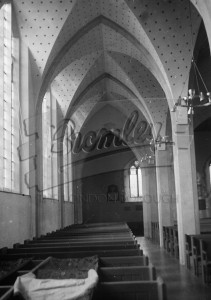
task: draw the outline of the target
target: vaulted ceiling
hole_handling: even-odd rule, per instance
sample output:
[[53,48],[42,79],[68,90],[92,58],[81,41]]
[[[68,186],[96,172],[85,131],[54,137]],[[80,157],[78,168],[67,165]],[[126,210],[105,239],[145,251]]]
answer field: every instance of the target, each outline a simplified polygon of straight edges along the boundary
[[31,55],[31,62],[33,69],[33,80],[37,94],[37,102],[41,101],[47,88],[51,85],[52,90],[59,104],[64,117],[69,116],[80,119],[82,124],[88,115],[99,102],[110,103],[118,106],[121,100],[127,101],[140,108],[145,118],[151,122],[161,122],[165,124],[169,106],[173,105],[174,100],[187,88],[192,56],[195,42],[201,21],[201,17],[189,0],[71,0],[13,0],[13,4],[21,39],[29,48]]

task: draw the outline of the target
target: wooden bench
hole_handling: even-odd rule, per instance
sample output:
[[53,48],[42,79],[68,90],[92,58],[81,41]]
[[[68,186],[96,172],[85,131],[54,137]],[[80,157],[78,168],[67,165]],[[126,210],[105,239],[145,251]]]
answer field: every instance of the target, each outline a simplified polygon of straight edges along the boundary
[[131,240],[135,238],[135,237],[131,235],[127,236],[115,235],[109,234],[111,235],[91,235],[87,236],[87,235],[74,236],[68,235],[70,236],[62,236],[56,235],[58,236],[52,236],[48,235],[42,236],[38,238],[33,238],[33,240],[53,240],[51,239],[59,240],[63,239],[74,240],[88,239],[91,240],[108,239],[115,240],[113,239],[127,240]]
[[159,223],[157,222],[151,222],[151,229],[152,241],[159,244]]
[[156,272],[154,267],[150,264],[147,266],[134,266],[104,267],[100,267],[99,270],[99,276],[100,282],[104,282],[123,281],[143,281],[156,280]]
[[169,251],[169,234],[166,226],[163,226],[163,240],[164,248],[168,253]]
[[[147,268],[146,266],[141,267],[137,266],[127,267],[105,267],[100,269],[99,273],[99,277],[100,281],[103,279],[106,281],[110,280],[115,281],[117,281],[117,285],[119,282],[116,280],[123,281],[127,284],[137,280],[138,285],[139,284],[144,282],[142,281],[146,282],[150,289],[152,288],[151,284],[149,284],[149,281],[155,281],[156,279],[156,275],[154,267],[150,264]],[[49,257],[43,261],[30,270],[22,268],[19,272],[19,275],[22,275],[30,271],[31,272],[35,274],[44,266],[46,265],[50,258]],[[12,286],[3,286],[5,287],[0,287],[0,292],[2,292],[3,298],[0,298],[1,300],[12,299],[13,290]],[[143,288],[145,288],[144,284],[141,290],[138,290],[139,294],[143,296]],[[137,290],[136,291],[136,295],[138,295]],[[123,258],[127,260],[127,257]],[[99,298],[95,298],[97,299],[101,299],[101,297]],[[160,299],[165,299],[163,298],[157,298]],[[100,290],[101,288],[101,283],[100,285]],[[128,299],[133,299],[129,297]],[[156,298],[151,298],[154,299],[158,299]],[[152,295],[154,296],[154,292]],[[104,281],[103,284],[105,283]]]
[[177,226],[173,226],[172,230],[173,232],[173,242],[174,254],[175,258],[179,259],[179,243],[178,234],[178,230]]
[[36,253],[41,253],[52,252],[50,253],[59,252],[66,252],[87,251],[97,251],[95,252],[102,251],[108,251],[112,250],[116,251],[127,250],[139,249],[140,245],[139,244],[133,245],[129,245],[125,244],[121,245],[94,245],[88,246],[84,245],[80,246],[68,246],[70,245],[65,246],[61,243],[62,244],[54,244],[56,245],[50,247],[46,246],[46,247],[41,246],[35,247],[28,247],[25,245],[19,245],[19,247],[13,248],[3,249],[3,253],[9,254],[20,253],[28,253],[28,254],[32,253],[31,256]]
[[163,236],[164,244],[164,248],[167,252],[172,253],[173,249],[173,236],[172,227],[170,226],[163,226]]
[[107,267],[126,266],[146,266],[149,264],[149,260],[148,257],[143,255],[144,256],[138,256],[116,257],[100,257],[99,262],[100,267]]
[[109,282],[100,282],[96,291],[93,296],[93,300],[131,300],[166,300],[166,287],[162,279],[158,277],[156,281],[131,281]]
[[[86,234],[84,233],[76,234],[78,233],[62,234],[53,234],[44,236],[45,239],[53,239],[51,238],[58,239],[65,239],[70,238],[68,239],[75,238],[73,239],[90,238],[109,238],[113,239],[117,238],[126,239],[134,238],[135,237],[131,234],[124,234],[120,233],[116,234],[110,233],[98,234],[94,234],[90,232],[91,233]],[[42,235],[41,238],[42,240]]]
[[100,227],[116,227],[114,226],[118,227],[120,226],[124,228],[128,228],[130,227],[126,224],[128,223],[122,222],[107,222],[105,223],[93,223],[73,224],[68,226],[63,229],[64,230],[74,228],[91,228],[95,227],[93,228]]
[[200,270],[202,270],[202,277],[205,275],[201,265],[201,269],[200,267],[200,263],[202,266],[203,257],[202,254],[202,247],[201,245],[202,241],[210,241],[211,239],[211,235],[207,234],[202,234],[198,235],[187,235],[185,236],[186,240],[186,245],[187,249],[186,251],[186,255],[189,255],[188,261],[192,255],[193,259],[194,274],[199,277],[200,273]]
[[95,227],[92,223],[90,226],[77,225],[66,228],[29,241],[25,241],[24,244],[15,244],[13,248],[5,248],[1,250],[0,257],[1,260],[33,257],[32,263],[25,267],[18,269],[12,280],[4,283],[5,285],[0,286],[1,300],[12,299],[11,294],[13,290],[9,283],[13,283],[14,279],[19,275],[23,275],[29,271],[35,273],[48,261],[49,257],[62,258],[79,258],[97,255],[99,256],[99,270],[100,282],[93,299],[122,299],[133,300],[137,299],[148,300],[166,300],[165,286],[160,278],[156,279],[155,268],[149,264],[148,258],[144,255],[133,235],[126,224],[122,224],[100,225]]
[[125,228],[121,226],[113,228],[111,227],[100,227],[82,228],[78,228],[62,229],[57,230],[51,233],[54,234],[61,234],[76,233],[78,234],[83,233],[87,234],[92,233],[102,234],[113,233],[131,234],[132,232],[130,228]]
[[179,250],[178,235],[178,231],[177,226],[173,225],[175,226],[163,226],[163,233],[164,245],[164,249],[171,254],[171,255],[177,257],[175,258],[179,258]]
[[211,238],[209,239],[200,239],[200,251],[201,255],[202,273],[202,279],[204,284],[210,284],[211,282]]
[[[119,243],[133,242],[137,240],[133,238],[98,238],[94,237],[96,238],[78,238],[74,239],[70,238],[61,239],[53,238],[49,239],[41,238],[34,238],[32,242],[37,243],[52,243],[50,242],[57,243],[66,243],[64,242],[73,243],[77,243],[81,242],[86,243],[95,243],[101,242],[99,243],[106,242],[121,242]],[[23,243],[26,244],[31,241],[27,240]]]
[[191,263],[192,251],[192,247],[191,236],[187,234],[185,234],[185,251],[186,261],[186,265],[188,269],[191,269]]
[[211,234],[211,218],[201,218],[200,221],[200,233],[203,234]]
[[54,249],[59,247],[60,249],[67,248],[75,250],[79,250],[82,248],[86,248],[87,250],[98,249],[135,249],[140,247],[141,246],[137,243],[133,242],[133,243],[107,243],[107,244],[102,242],[100,243],[72,243],[74,244],[61,242],[59,243],[42,243],[30,244],[32,243],[26,244],[16,244],[12,247],[16,249],[39,248],[45,248]]
[[96,240],[110,239],[111,240],[134,240],[134,236],[130,235],[116,235],[112,234],[102,235],[95,235],[97,234],[91,235],[92,234],[88,235],[57,235],[55,236],[51,235],[47,236],[42,236],[38,238],[35,238],[35,240],[66,240],[64,239],[73,240],[79,240],[83,239]]
[[211,234],[211,224],[200,224],[200,230],[201,234]]
[[101,232],[131,232],[131,230],[126,224],[124,225],[119,225],[111,226],[113,225],[107,226],[75,226],[67,227],[63,229],[59,229],[53,232],[56,232],[54,233],[60,232],[58,233],[73,232],[96,232],[94,233]]
[[101,257],[128,256],[141,256],[143,255],[143,251],[139,249],[131,249],[111,250],[93,250],[87,251],[86,249],[78,251],[67,251],[63,252],[58,249],[56,250],[58,251],[42,252],[32,252],[34,251],[26,252],[16,252],[15,250],[17,249],[11,249],[15,252],[9,253],[5,252],[1,254],[0,255],[0,259],[14,259],[32,257],[32,256],[37,259],[43,259],[49,256],[53,256],[59,258],[81,257],[88,256],[99,255],[97,256]]
[[137,245],[137,241],[125,241],[127,242],[120,241],[95,241],[97,242],[91,241],[83,241],[75,242],[77,241],[71,242],[64,241],[60,242],[54,242],[52,241],[43,243],[38,241],[30,241],[26,242],[25,240],[24,245],[22,244],[17,243],[13,245],[13,248],[38,247],[52,247],[60,245],[63,246],[76,247],[80,247],[87,246],[85,247],[98,246],[121,246],[119,247],[128,246],[132,246]]

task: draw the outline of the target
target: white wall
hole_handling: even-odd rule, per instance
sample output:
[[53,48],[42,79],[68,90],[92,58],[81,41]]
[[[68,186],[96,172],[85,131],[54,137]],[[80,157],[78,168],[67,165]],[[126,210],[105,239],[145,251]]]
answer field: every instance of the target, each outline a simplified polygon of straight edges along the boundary
[[22,243],[25,239],[29,239],[33,237],[32,211],[31,200],[30,196],[26,195],[15,194],[7,192],[0,192],[0,248],[5,246],[10,247],[15,243],[19,242]]
[[[5,247],[12,247],[16,243],[23,243],[27,239],[32,239],[34,236],[34,227],[32,215],[34,210],[33,209],[34,205],[33,205],[31,197],[27,195],[16,194],[8,192],[0,192],[0,248]],[[58,229],[61,228],[61,209],[59,200],[47,199],[44,198],[42,202],[42,207],[41,211],[42,217],[42,222],[41,227],[42,231],[41,234],[45,234]],[[65,227],[74,223],[74,208],[73,203],[67,202],[69,203],[64,203],[64,213],[63,217],[64,219],[63,223]]]
[[63,207],[63,225],[64,227],[69,225],[74,224],[74,204],[71,202],[64,202]]
[[43,198],[42,203],[42,217],[40,218],[42,223],[41,226],[41,234],[46,234],[46,233],[54,231],[60,228],[61,221],[60,212],[60,203],[58,200],[46,198]]

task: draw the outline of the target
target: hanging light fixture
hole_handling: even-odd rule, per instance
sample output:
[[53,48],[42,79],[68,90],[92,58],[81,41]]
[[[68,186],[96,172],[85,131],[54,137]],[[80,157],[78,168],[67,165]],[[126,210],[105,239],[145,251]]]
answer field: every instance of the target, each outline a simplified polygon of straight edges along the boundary
[[[189,93],[188,97],[182,97],[184,98],[179,97],[172,110],[170,111],[175,112],[177,107],[178,106],[183,107],[187,107],[188,115],[193,114],[194,114],[194,108],[199,108],[209,106],[211,105],[211,93],[209,92],[207,92],[205,96],[203,92],[201,92],[197,95],[195,94],[195,90],[189,89]],[[194,104],[194,101],[195,99],[199,99],[200,102],[204,102],[206,103]]]
[[[177,107],[186,107],[187,109],[187,114],[189,115],[193,115],[194,113],[194,109],[197,108],[206,107],[211,105],[211,94],[208,90],[206,85],[200,72],[197,66],[196,62],[194,58],[194,52],[193,50],[193,55],[191,63],[192,69],[193,69],[197,87],[197,93],[194,88],[190,88],[188,91],[188,95],[184,97],[179,97],[176,102],[174,106],[171,110],[173,112],[177,111]],[[192,20],[191,5],[189,1],[190,24],[191,34],[193,36]],[[200,91],[199,81],[200,81],[203,87],[205,92]],[[192,43],[192,47],[194,48],[193,42]]]
[[169,136],[160,136],[155,139],[153,138],[149,141],[149,145],[152,147],[155,147],[155,149],[162,146],[163,144],[168,145],[173,145],[174,143]]

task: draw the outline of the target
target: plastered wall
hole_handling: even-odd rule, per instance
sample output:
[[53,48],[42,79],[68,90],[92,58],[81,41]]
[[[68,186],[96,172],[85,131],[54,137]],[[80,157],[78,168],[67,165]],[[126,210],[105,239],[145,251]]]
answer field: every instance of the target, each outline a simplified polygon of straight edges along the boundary
[[25,239],[29,239],[33,237],[32,211],[32,204],[30,196],[10,193],[4,192],[0,192],[0,247],[11,247],[15,243],[22,243]]

